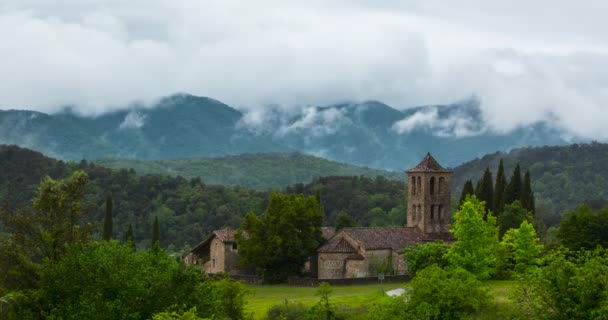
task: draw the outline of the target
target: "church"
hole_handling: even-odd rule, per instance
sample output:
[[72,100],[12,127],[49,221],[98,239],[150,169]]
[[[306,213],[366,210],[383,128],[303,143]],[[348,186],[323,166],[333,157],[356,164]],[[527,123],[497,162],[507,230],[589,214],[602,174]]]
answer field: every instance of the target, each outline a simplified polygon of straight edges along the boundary
[[[416,244],[438,240],[451,241],[452,238],[448,228],[452,217],[450,206],[451,199],[450,180],[452,171],[444,168],[428,153],[419,164],[405,172],[407,177],[407,225],[402,227],[361,227],[345,228],[337,232],[332,228],[323,228],[323,234],[326,240],[314,252],[305,267],[305,273],[320,279],[333,279],[371,277],[386,271],[396,274],[405,274],[408,268],[403,258],[404,250]],[[211,236],[183,255],[185,262],[191,264],[202,263],[201,267],[208,273],[225,272],[231,274],[242,274],[247,271],[237,266],[238,246],[234,239],[234,230],[225,229],[212,232]]]

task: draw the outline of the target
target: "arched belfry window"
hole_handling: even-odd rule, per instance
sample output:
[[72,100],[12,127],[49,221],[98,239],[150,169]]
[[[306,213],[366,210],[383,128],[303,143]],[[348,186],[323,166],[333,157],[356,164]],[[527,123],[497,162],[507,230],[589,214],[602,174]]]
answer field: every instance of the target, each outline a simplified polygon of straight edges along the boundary
[[421,219],[422,213],[422,209],[421,205],[418,205],[417,210],[417,221],[420,221]]
[[421,178],[419,175],[417,178],[417,191],[418,189],[420,193],[424,194],[424,191],[422,189],[421,182]]
[[416,194],[416,179],[417,178],[413,177],[411,179],[411,194],[414,195]]
[[417,207],[416,205],[412,205],[411,212],[411,218],[413,222],[416,222],[417,220]]
[[440,205],[439,204],[438,209],[437,215],[438,219],[441,219],[442,215],[443,207],[444,206]]
[[445,190],[445,185],[444,187],[445,182],[445,178],[444,177],[440,177],[439,179],[438,188],[438,194],[442,194]]
[[435,207],[436,206],[432,205],[430,207],[430,219],[433,220],[434,218]]
[[435,194],[435,177],[431,177],[430,182],[430,193],[431,195]]

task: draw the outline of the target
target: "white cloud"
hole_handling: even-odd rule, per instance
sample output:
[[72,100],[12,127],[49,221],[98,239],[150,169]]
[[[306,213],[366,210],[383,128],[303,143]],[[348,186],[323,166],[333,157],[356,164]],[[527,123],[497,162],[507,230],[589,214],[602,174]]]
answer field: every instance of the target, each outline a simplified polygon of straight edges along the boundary
[[119,129],[138,129],[142,127],[145,123],[145,118],[147,117],[143,114],[142,114],[135,110],[131,110],[125,117],[122,123],[119,125]]
[[[567,1],[494,1],[466,0],[451,4],[436,0],[414,1],[285,1],[187,0],[1,0],[0,5],[0,108],[27,108],[47,112],[57,111],[64,105],[73,105],[83,114],[96,114],[126,106],[135,101],[152,102],[160,97],[177,92],[209,96],[250,112],[248,121],[267,119],[268,105],[281,105],[321,123],[334,123],[300,106],[321,105],[348,100],[379,100],[401,109],[417,105],[450,103],[472,95],[479,97],[483,119],[488,130],[502,132],[544,121],[572,135],[603,140],[608,139],[608,62],[608,20],[604,17],[608,3],[599,0],[582,3]],[[405,133],[414,125],[427,125],[447,134],[464,135],[479,133],[476,128],[467,127],[465,119],[440,119],[441,124],[402,122],[395,127]]]

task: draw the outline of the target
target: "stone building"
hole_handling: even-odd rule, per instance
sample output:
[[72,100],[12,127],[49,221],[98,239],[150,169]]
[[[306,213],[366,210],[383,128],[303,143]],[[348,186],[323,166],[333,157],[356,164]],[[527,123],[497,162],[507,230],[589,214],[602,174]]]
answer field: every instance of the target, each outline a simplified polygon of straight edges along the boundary
[[[407,272],[406,262],[402,258],[405,249],[416,244],[437,240],[452,241],[448,226],[452,218],[450,206],[451,200],[450,177],[453,172],[444,168],[428,153],[419,164],[405,172],[407,176],[407,225],[403,227],[377,227],[345,228],[337,232],[332,228],[323,227],[322,231],[326,241],[318,247],[304,267],[303,271],[310,276],[326,279],[354,278],[375,276],[381,271],[391,269],[396,274],[403,274]],[[235,230],[225,229],[212,232],[211,236],[183,255],[185,263],[201,265],[207,273],[251,274],[251,270],[246,270],[238,267],[238,246],[234,238]]]
[[235,230],[229,229],[215,230],[209,237],[187,252],[183,256],[183,260],[188,264],[195,265],[199,265],[209,274],[213,274],[221,272],[232,274],[246,274],[248,270],[244,270],[238,266],[238,246],[234,238]]
[[[448,228],[451,218],[450,201],[451,203],[450,176],[452,172],[441,167],[431,155],[427,154],[425,158],[415,167],[406,171],[408,184],[407,196],[408,204],[407,227],[345,228],[332,237],[318,248],[316,254],[317,261],[316,270],[310,270],[321,279],[334,279],[376,276],[381,270],[390,270],[397,274],[404,274],[407,270],[406,264],[402,257],[405,249],[418,243],[439,240],[450,241],[451,237]],[[387,269],[387,265],[392,266]]]

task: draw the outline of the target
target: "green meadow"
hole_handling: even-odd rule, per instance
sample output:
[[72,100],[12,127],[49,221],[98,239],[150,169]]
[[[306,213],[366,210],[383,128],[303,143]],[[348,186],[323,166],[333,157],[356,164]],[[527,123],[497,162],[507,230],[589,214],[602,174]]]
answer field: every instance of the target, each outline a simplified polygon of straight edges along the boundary
[[[249,293],[246,299],[247,303],[246,308],[247,313],[253,313],[255,319],[264,319],[269,309],[274,305],[288,303],[301,303],[308,306],[313,305],[319,301],[319,297],[315,296],[316,287],[294,287],[281,284],[279,285],[246,285]],[[330,300],[334,305],[347,305],[351,307],[366,309],[374,304],[376,300],[382,297],[386,291],[408,286],[408,283],[391,283],[387,284],[376,284],[341,286],[333,286],[333,291]],[[495,305],[491,308],[474,315],[472,319],[501,319],[510,308],[509,291],[513,285],[513,281],[486,281],[485,284],[495,298]]]

